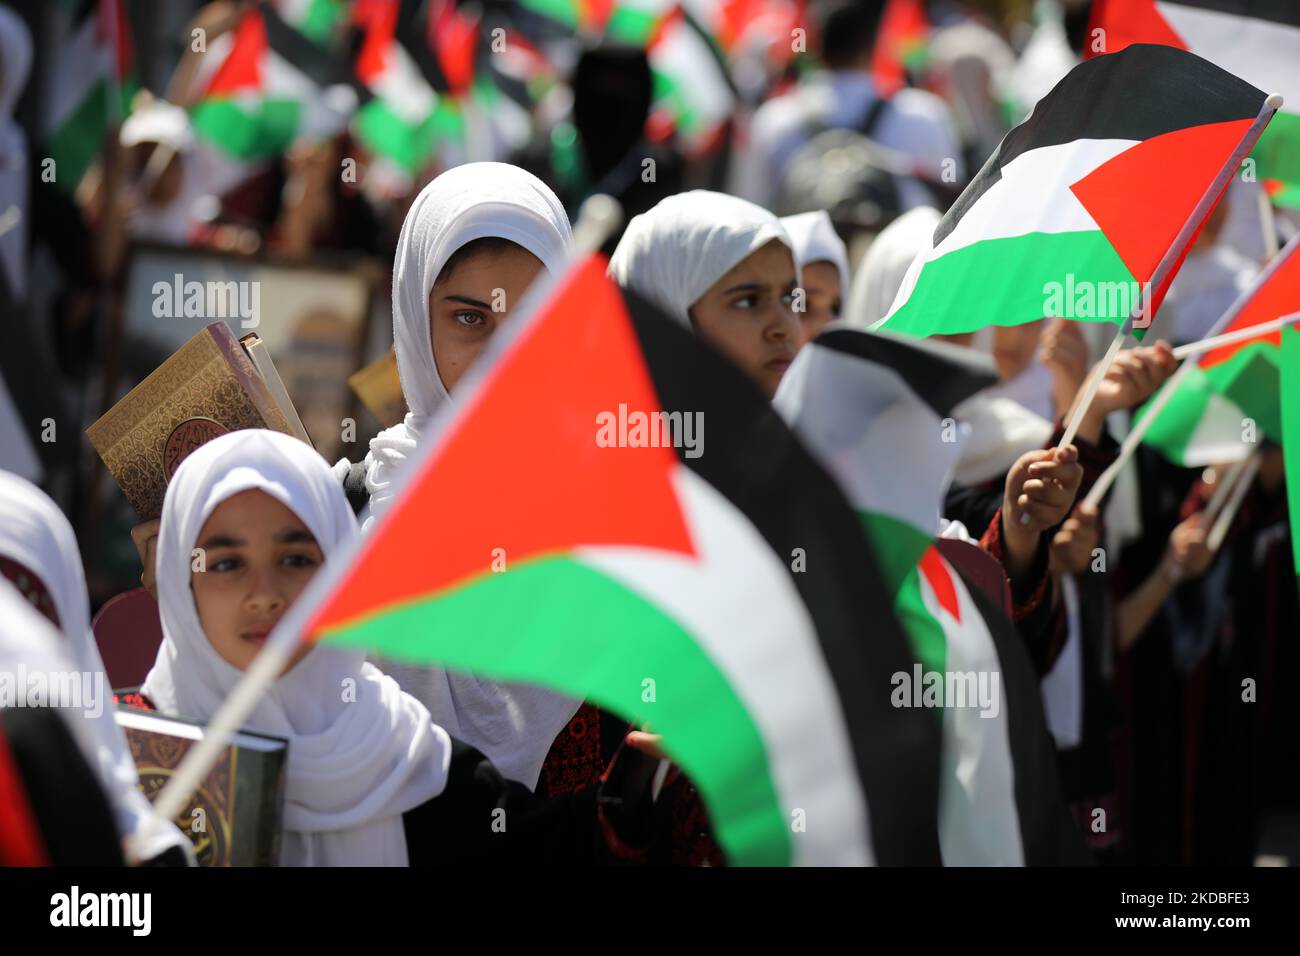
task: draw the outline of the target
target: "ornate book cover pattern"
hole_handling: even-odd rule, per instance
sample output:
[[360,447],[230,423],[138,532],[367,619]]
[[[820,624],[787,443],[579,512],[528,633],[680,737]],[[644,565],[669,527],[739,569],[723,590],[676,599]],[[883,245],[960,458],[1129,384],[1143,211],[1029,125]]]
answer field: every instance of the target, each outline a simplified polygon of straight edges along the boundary
[[187,454],[217,435],[238,429],[268,427],[290,434],[288,422],[272,400],[254,366],[224,323],[213,323],[190,340],[87,430],[89,439],[142,521],[158,517],[169,477]]
[[[200,867],[254,866],[278,865],[283,791],[283,773],[286,749],[262,753],[232,745],[226,750],[174,822],[192,841]],[[144,794],[152,803],[194,741],[190,739],[133,727],[123,727]]]

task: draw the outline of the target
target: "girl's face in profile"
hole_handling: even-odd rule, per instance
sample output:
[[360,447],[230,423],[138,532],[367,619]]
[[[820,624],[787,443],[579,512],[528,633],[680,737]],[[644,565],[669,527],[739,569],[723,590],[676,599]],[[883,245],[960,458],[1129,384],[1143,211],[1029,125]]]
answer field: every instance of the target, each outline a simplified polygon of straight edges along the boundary
[[504,246],[473,251],[459,260],[435,282],[429,297],[430,332],[436,367],[444,385],[451,394],[465,371],[483,350],[495,330],[510,317],[523,295],[544,266],[538,258],[518,245],[508,244]]
[[796,284],[794,262],[790,249],[775,239],[742,260],[713,285],[688,311],[699,335],[725,355],[752,379],[769,399],[774,395],[781,379],[808,336],[803,320],[792,310],[793,292]]
[[[222,658],[238,669],[245,671],[263,645],[270,632],[321,566],[325,557],[312,534],[294,512],[272,496],[256,489],[239,493],[218,504],[201,529],[194,547],[202,549],[204,571],[192,570],[198,562],[192,562],[191,586],[199,618],[207,639]],[[283,671],[288,673],[312,647],[303,645],[292,657]]]

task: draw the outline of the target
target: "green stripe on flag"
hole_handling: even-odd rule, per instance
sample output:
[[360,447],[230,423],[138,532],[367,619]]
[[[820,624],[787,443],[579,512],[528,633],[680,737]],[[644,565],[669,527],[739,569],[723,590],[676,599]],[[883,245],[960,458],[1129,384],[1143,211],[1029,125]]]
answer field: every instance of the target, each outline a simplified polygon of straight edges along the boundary
[[[789,830],[766,762],[764,741],[731,683],[688,632],[648,601],[570,556],[523,561],[503,574],[489,573],[430,599],[394,605],[325,634],[322,643],[351,645],[404,660],[424,662],[502,680],[536,683],[583,697],[630,720],[648,723],[671,743],[672,754],[705,797],[718,838],[730,862],[739,865],[788,865],[791,857]],[[654,679],[655,700],[643,700],[645,679]],[[580,605],[586,626],[573,628],[573,608]]]
[[1254,342],[1240,349],[1224,362],[1203,369],[1206,378],[1215,389],[1238,406],[1255,421],[1260,431],[1272,438],[1279,436],[1282,428],[1278,378],[1278,349],[1270,342]]
[[401,118],[383,100],[372,100],[359,110],[353,120],[358,136],[368,148],[391,159],[409,173],[415,175],[434,153],[438,145],[447,140],[458,140],[464,137],[464,124],[462,115],[452,101],[443,97],[423,121],[417,124],[412,124]]
[[606,37],[612,40],[630,45],[645,47],[649,42],[661,18],[661,13],[645,9],[618,6],[612,12],[606,26]]
[[556,21],[575,30],[579,24],[579,13],[576,0],[519,0],[520,6],[540,15]]
[[325,45],[333,39],[334,30],[348,12],[344,0],[312,0],[302,20],[296,25],[298,30],[319,45]]
[[859,511],[859,518],[868,539],[871,544],[887,586],[893,592],[897,592],[907,578],[915,569],[923,554],[933,542],[933,537],[926,534],[911,523],[880,511]]
[[976,331],[990,325],[1012,326],[1056,316],[1086,321],[1121,323],[1128,316],[1133,297],[1140,292],[1133,277],[1101,230],[1084,232],[1032,233],[1016,237],[984,240],[956,250],[924,264],[911,295],[896,312],[873,327],[918,337]]
[[[1144,443],[1156,449],[1170,461],[1180,465],[1186,462],[1188,445],[1207,411],[1213,390],[1199,366],[1193,366],[1175,386],[1173,393],[1142,439]],[[1147,414],[1149,403],[1140,408],[1134,418],[1134,425]]]
[[299,127],[301,103],[295,100],[265,99],[245,107],[228,98],[213,98],[201,101],[193,107],[191,117],[196,133],[224,152],[244,160],[264,159],[280,155],[292,144]]
[[1288,327],[1282,334],[1280,384],[1283,423],[1282,442],[1288,501],[1288,509],[1295,570],[1300,581],[1300,331]]
[[1300,208],[1300,113],[1277,112],[1250,155],[1257,162],[1256,177],[1260,180],[1275,180],[1282,185],[1280,190],[1271,194],[1271,200],[1277,205]]
[[120,86],[102,79],[94,84],[80,103],[58,128],[51,133],[48,143],[49,156],[55,160],[55,182],[67,193],[74,192],[84,175],[103,148],[110,117],[109,103],[113,90],[117,90],[120,97],[119,107],[114,118],[119,119],[129,114],[131,102],[138,87],[133,73],[124,78]]
[[942,626],[925,605],[922,594],[921,575],[918,563],[925,552],[933,543],[933,539],[910,523],[884,513],[866,511],[858,515],[887,586],[895,595],[895,609],[906,632],[914,654],[927,670],[944,671],[946,663],[946,637]]
[[943,627],[926,606],[922,594],[920,567],[914,567],[899,590],[895,603],[895,609],[906,632],[914,654],[926,671],[943,673],[946,669],[947,641]]

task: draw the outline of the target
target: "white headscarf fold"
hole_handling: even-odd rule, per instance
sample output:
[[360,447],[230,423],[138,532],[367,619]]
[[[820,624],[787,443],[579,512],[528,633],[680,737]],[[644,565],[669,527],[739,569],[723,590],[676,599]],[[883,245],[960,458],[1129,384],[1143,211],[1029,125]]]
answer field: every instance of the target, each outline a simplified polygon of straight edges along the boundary
[[650,210],[632,219],[612,256],[607,272],[619,285],[640,295],[690,329],[689,309],[729,270],[774,239],[793,251],[794,246],[781,221],[766,209],[738,197],[705,190],[694,190],[667,197]]
[[[407,865],[408,857],[401,815],[441,793],[445,785],[450,753],[450,739],[418,701],[401,691],[396,682],[365,661],[362,650],[317,646],[269,689],[246,720],[248,729],[289,739],[282,861],[285,865]],[[164,499],[157,556],[157,583],[164,634],[158,657],[142,689],[162,713],[208,721],[244,674],[217,654],[202,630],[190,584],[191,553],[204,523],[221,502],[250,488],[265,492],[295,512],[313,535],[327,559],[357,535],[356,522],[329,467],[309,446],[288,436],[265,430],[242,430],[222,436],[197,449],[176,471]],[[355,687],[355,700],[344,700],[344,688]]]
[[839,290],[842,304],[847,305],[850,280],[847,249],[843,241],[836,232],[828,213],[824,209],[811,212],[782,217],[781,222],[791,239],[797,264],[801,270],[813,263],[826,261],[835,265],[839,278]]
[[925,206],[912,209],[898,218],[879,233],[860,261],[845,308],[844,318],[853,328],[868,329],[888,313],[912,262],[919,253],[930,248],[932,235],[941,217],[937,210]]
[[90,765],[95,768],[110,802],[120,834],[128,841],[130,855],[137,860],[155,857],[173,846],[189,851],[190,841],[173,825],[157,816],[138,787],[138,775],[123,732],[116,722],[103,665],[92,631],[84,573],[74,532],[59,507],[37,487],[15,475],[0,470],[0,555],[20,564],[38,578],[50,594],[68,652],[78,671],[99,681],[104,699],[97,702],[98,714],[87,713],[84,721],[92,748],[87,755]]

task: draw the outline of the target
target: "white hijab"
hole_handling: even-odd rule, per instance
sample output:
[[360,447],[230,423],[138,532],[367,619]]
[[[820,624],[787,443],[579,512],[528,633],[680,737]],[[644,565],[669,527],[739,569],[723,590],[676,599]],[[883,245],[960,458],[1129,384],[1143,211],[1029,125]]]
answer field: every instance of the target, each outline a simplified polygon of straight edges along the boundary
[[[255,732],[289,738],[282,860],[285,865],[407,865],[408,857],[401,815],[443,792],[451,754],[448,734],[431,720],[428,711],[352,648],[315,647],[263,696],[245,723]],[[329,467],[308,445],[288,436],[265,430],[243,430],[224,435],[199,448],[183,462],[170,483],[163,504],[157,558],[157,585],[165,640],[142,689],[162,713],[209,721],[244,673],[217,654],[202,631],[190,583],[191,554],[204,523],[221,502],[248,489],[262,490],[293,510],[313,534],[326,559],[357,536],[356,522]],[[355,689],[355,700],[344,700],[344,687]]]
[[850,281],[847,250],[843,241],[836,232],[828,213],[824,209],[780,218],[791,240],[797,264],[801,270],[813,263],[826,261],[835,265],[839,278],[840,301],[847,306]]
[[200,221],[196,208],[199,200],[210,188],[205,176],[192,165],[195,143],[195,137],[187,111],[164,100],[156,99],[136,109],[123,121],[119,135],[121,146],[129,148],[144,143],[155,143],[174,152],[182,164],[181,184],[177,195],[161,206],[142,202],[132,213],[128,225],[132,238],[178,245],[186,244],[192,231]]
[[414,200],[403,223],[394,260],[392,294],[394,348],[403,392],[409,411],[404,421],[373,438],[366,461],[366,484],[370,497],[369,514],[363,527],[366,531],[393,498],[396,475],[412,453],[431,416],[451,399],[433,356],[428,301],[434,282],[449,258],[462,246],[481,238],[505,238],[534,254],[552,275],[560,273],[573,248],[570,223],[559,199],[541,180],[516,165],[483,161],[451,168],[430,182]]
[[887,314],[911,264],[917,255],[931,247],[932,235],[941,217],[936,209],[922,206],[910,210],[889,224],[874,240],[861,260],[846,303],[844,318],[853,328],[868,329]]
[[20,301],[25,298],[27,280],[28,192],[26,136],[12,116],[27,81],[32,59],[32,45],[30,33],[21,17],[5,6],[0,6],[0,268],[4,269],[9,287],[15,299]]
[[705,190],[694,190],[667,197],[651,209],[632,219],[611,258],[607,272],[622,288],[629,289],[658,306],[664,312],[690,329],[689,309],[729,270],[772,240],[779,241],[794,253],[794,245],[781,220],[764,208],[738,197]]
[[153,858],[173,846],[189,851],[190,841],[173,825],[157,816],[138,788],[138,775],[124,735],[116,720],[102,661],[92,632],[84,573],[74,532],[59,507],[37,487],[15,475],[0,470],[0,555],[20,564],[38,578],[50,594],[68,652],[80,673],[99,683],[95,690],[103,696],[93,703],[98,713],[87,712],[83,723],[89,731],[88,761],[96,770],[110,802],[119,831],[128,842],[129,856],[135,860]]

